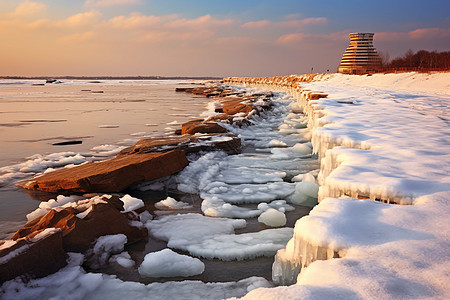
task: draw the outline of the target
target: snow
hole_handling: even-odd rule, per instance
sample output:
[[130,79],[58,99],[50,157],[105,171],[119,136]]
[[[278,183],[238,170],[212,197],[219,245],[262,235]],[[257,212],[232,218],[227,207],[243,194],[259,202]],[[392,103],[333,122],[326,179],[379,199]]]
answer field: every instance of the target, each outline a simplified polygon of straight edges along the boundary
[[141,199],[133,197],[127,194],[120,198],[120,199],[124,204],[124,211],[122,212],[128,212],[136,210],[145,206],[144,202]]
[[131,258],[130,254],[127,252],[121,252],[121,253],[111,256],[111,258],[109,260],[110,263],[116,263],[125,268],[132,268],[135,264],[135,263]]
[[[316,299],[449,299],[450,295],[448,288],[450,261],[449,253],[450,237],[447,224],[450,207],[449,177],[450,165],[448,146],[449,129],[448,124],[450,93],[450,72],[425,74],[409,73],[366,76],[352,76],[339,74],[323,75],[321,80],[301,84],[301,88],[280,89],[292,94],[298,101],[296,106],[306,112],[314,150],[321,159],[321,168],[316,180],[320,187],[318,195],[319,204],[306,216],[297,221],[292,239],[276,254],[272,275],[275,282],[295,285],[270,289],[257,289],[248,294],[245,299],[307,298]],[[301,174],[292,179],[299,185],[296,193],[306,194],[303,185],[316,182],[315,177]],[[306,89],[326,93],[329,97],[318,100],[308,100]],[[283,130],[294,132],[293,127],[283,126]],[[313,185],[304,187],[312,192]],[[397,205],[388,203],[407,204],[412,205]]]
[[82,254],[70,253],[71,259],[68,266],[56,273],[40,279],[33,279],[25,283],[18,279],[7,282],[2,287],[2,299],[8,300],[17,299],[66,299],[70,294],[70,299],[77,300],[88,299],[126,299],[130,298],[139,299],[174,299],[220,299],[234,297],[241,297],[253,289],[263,287],[268,287],[272,285],[262,277],[251,277],[235,282],[211,283],[204,283],[200,281],[170,281],[162,283],[155,283],[145,284],[129,281],[123,281],[111,275],[96,273],[86,273],[80,266],[83,260]]
[[270,208],[267,210],[259,216],[258,221],[272,227],[277,227],[284,226],[286,223],[286,217],[284,213],[279,211],[272,208]]
[[96,242],[93,248],[93,253],[95,256],[95,261],[100,265],[106,263],[110,258],[112,254],[117,254],[123,251],[124,247],[127,242],[127,237],[123,234],[117,234],[113,235],[108,235],[99,237]]
[[180,201],[175,200],[174,198],[168,197],[167,198],[156,203],[155,202],[155,206],[157,209],[168,210],[176,210],[191,209],[193,206],[188,203]]
[[246,224],[245,220],[239,219],[215,218],[204,216],[200,214],[188,213],[190,214],[182,214],[161,216],[157,219],[147,223],[146,226],[152,235],[168,242],[168,247],[185,251],[194,256],[210,259],[216,258],[223,260],[240,260],[262,256],[272,256],[277,250],[282,248],[292,235],[292,228],[269,229],[253,233],[235,234],[234,230],[240,228],[244,228]]
[[186,255],[181,255],[169,249],[164,249],[160,251],[147,254],[144,258],[144,260],[138,269],[140,275],[144,277],[187,277],[202,274],[205,268],[205,266],[199,259],[190,257]]

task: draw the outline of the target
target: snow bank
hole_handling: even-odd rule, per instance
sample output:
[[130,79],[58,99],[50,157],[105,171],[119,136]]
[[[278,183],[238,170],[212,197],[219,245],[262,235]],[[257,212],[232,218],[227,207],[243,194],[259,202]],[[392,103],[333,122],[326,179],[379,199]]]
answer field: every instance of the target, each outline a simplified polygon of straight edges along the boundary
[[198,259],[190,257],[185,255],[181,255],[169,249],[164,249],[160,251],[147,254],[144,258],[144,260],[138,269],[141,276],[148,277],[187,277],[202,274],[206,266]]
[[[449,133],[448,122],[450,96],[449,73],[423,74],[407,73],[369,76],[352,76],[337,74],[325,76],[327,80],[303,83],[301,88],[288,82],[295,76],[278,79],[280,89],[292,94],[308,116],[308,127],[312,132],[312,143],[321,160],[321,168],[317,180],[319,184],[319,204],[306,216],[297,221],[292,238],[284,249],[278,250],[273,267],[273,279],[280,284],[297,284],[292,286],[256,290],[246,295],[247,299],[301,298],[382,299],[406,298],[423,299],[446,299],[450,297],[447,286],[450,257],[448,251],[450,240],[446,225],[450,208],[449,174],[450,168],[450,154],[447,150]],[[308,92],[304,88],[328,94],[328,98],[310,101]],[[316,181],[298,176],[293,181],[303,184]],[[414,205],[394,205],[386,203],[410,204]]]

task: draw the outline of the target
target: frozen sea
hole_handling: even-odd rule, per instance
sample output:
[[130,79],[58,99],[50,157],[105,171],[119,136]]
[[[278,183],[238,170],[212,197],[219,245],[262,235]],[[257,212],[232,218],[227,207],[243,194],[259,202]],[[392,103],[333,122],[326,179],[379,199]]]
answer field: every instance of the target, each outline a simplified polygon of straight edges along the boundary
[[[64,159],[77,163],[83,162],[76,154],[88,157],[93,154],[99,154],[99,159],[105,156],[113,155],[114,151],[108,154],[106,150],[129,145],[146,136],[162,135],[173,131],[177,122],[182,123],[198,116],[202,111],[206,110],[207,100],[184,93],[175,93],[175,87],[192,85],[201,82],[176,80],[120,81],[113,80],[105,81],[64,81],[59,84],[51,84],[39,85],[45,82],[41,80],[0,80],[0,238],[4,238],[26,221],[25,215],[39,206],[39,200],[46,200],[55,196],[41,193],[18,192],[13,183],[23,175],[44,171],[47,167],[65,164]],[[81,144],[54,147],[53,143],[82,140]],[[23,163],[27,163],[16,170],[11,170],[10,166]],[[53,158],[45,159],[45,155],[55,154]]]
[[[313,155],[304,116],[290,113],[293,99],[281,94],[275,96],[274,110],[255,117],[253,126],[245,128],[227,127],[241,137],[244,146],[242,155],[229,156],[219,153],[210,153],[200,158],[193,156],[191,165],[174,178],[142,186],[125,192],[142,200],[154,219],[146,225],[150,232],[149,242],[130,246],[122,260],[135,263],[129,269],[114,263],[102,265],[94,269],[85,267],[85,271],[115,276],[125,282],[139,282],[144,283],[195,280],[206,282],[232,282],[257,276],[270,281],[273,256],[291,237],[295,221],[310,211],[310,202],[314,203],[314,198],[303,194],[295,188],[303,181],[317,194],[315,180],[318,170],[318,159]],[[112,157],[119,151],[143,138],[170,134],[184,122],[211,114],[210,98],[175,92],[175,88],[199,85],[201,81],[166,80],[162,81],[77,81],[42,85],[42,81],[0,81],[0,152],[0,239],[6,239],[27,222],[26,215],[38,208],[40,202],[57,198],[54,194],[18,190],[13,183],[53,169]],[[205,270],[200,274],[192,273],[189,277],[176,276],[177,270],[169,270],[166,277],[146,276],[137,268],[145,261],[154,262],[145,256],[160,251],[179,259],[177,255],[186,255],[201,260]],[[180,240],[176,229],[180,227],[192,237],[189,243]],[[80,140],[81,144],[57,146],[52,144]],[[261,279],[252,279],[243,285],[253,285]],[[179,254],[168,254],[167,248],[174,250]],[[221,221],[228,229],[224,233]],[[261,278],[264,286],[269,283]]]

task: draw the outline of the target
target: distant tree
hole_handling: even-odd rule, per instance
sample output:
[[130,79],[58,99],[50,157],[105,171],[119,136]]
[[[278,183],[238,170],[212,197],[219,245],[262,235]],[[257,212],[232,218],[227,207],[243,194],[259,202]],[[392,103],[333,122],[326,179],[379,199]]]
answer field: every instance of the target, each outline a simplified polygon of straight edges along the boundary
[[[435,51],[420,50],[414,53],[410,48],[405,54],[392,60],[384,65],[385,69],[415,68],[420,69],[433,69],[450,70],[450,51],[439,52]],[[383,56],[381,55],[382,59],[383,61]]]
[[390,55],[388,51],[378,51],[379,57],[380,55],[382,67],[385,67],[389,65],[390,61]]

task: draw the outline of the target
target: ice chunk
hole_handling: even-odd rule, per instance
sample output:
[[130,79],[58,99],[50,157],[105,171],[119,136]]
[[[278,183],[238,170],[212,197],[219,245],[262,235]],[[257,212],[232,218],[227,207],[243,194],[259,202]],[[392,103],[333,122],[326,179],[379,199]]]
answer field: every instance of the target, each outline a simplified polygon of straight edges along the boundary
[[110,258],[109,262],[112,263],[116,263],[125,268],[130,268],[134,266],[135,264],[135,263],[131,258],[130,254],[127,252],[121,252],[121,253],[114,255]]
[[307,144],[302,144],[298,143],[291,148],[293,152],[298,154],[301,155],[308,155],[312,153],[312,148]]
[[164,249],[160,251],[147,254],[144,258],[144,260],[138,269],[140,275],[144,277],[187,277],[202,274],[206,266],[198,259],[185,255],[181,255],[169,249]]
[[239,220],[206,217],[198,214],[179,214],[163,216],[156,220],[151,221],[146,225],[150,232],[157,238],[168,241],[168,247],[178,249],[189,252],[192,256],[202,257],[210,259],[217,258],[223,260],[239,260],[264,256],[272,256],[279,249],[283,248],[292,235],[292,228],[287,228],[269,229],[254,233],[234,234],[234,229],[245,227],[246,221],[238,219]]
[[268,210],[263,213],[259,216],[258,221],[272,227],[278,227],[283,226],[285,225],[287,220],[285,215],[284,213],[279,211],[272,208],[269,208]]
[[156,203],[155,202],[155,207],[159,209],[166,210],[170,209],[173,210],[191,209],[193,206],[185,202],[175,200],[174,198],[168,197],[167,198]]
[[140,199],[133,197],[127,194],[126,195],[120,198],[120,199],[124,204],[124,212],[128,212],[133,211],[145,206],[144,202]]

